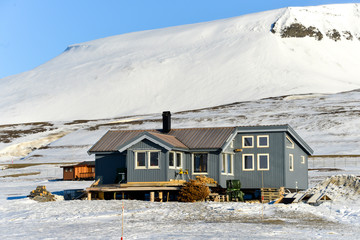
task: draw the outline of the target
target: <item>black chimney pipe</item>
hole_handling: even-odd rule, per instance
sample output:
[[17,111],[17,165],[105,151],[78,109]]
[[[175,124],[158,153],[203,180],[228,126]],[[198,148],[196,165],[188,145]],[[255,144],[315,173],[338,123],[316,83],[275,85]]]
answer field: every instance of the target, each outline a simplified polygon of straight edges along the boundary
[[163,130],[161,130],[165,133],[168,133],[171,129],[171,115],[170,111],[165,111],[162,113],[163,125]]

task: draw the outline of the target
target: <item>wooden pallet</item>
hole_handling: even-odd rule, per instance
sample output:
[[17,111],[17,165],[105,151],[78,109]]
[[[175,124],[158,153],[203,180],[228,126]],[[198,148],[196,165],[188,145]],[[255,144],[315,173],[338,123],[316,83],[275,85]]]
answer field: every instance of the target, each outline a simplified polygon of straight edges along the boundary
[[284,193],[284,188],[282,187],[280,188],[261,188],[261,198],[263,203],[267,203],[273,201],[282,197]]

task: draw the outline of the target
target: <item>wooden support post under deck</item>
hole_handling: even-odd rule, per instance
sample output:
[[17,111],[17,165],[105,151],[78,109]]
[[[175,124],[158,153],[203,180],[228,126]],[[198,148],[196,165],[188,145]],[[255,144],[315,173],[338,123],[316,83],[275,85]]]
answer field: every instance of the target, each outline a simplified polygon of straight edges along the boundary
[[98,195],[100,200],[104,200],[104,192],[99,192]]
[[116,200],[116,192],[114,192],[114,200]]
[[124,199],[124,192],[122,192],[122,199]]
[[161,191],[158,193],[159,195],[160,202],[163,202],[163,192]]
[[91,200],[91,192],[88,192],[87,195],[87,199],[90,200]]
[[150,192],[150,202],[154,202],[155,198],[155,192]]

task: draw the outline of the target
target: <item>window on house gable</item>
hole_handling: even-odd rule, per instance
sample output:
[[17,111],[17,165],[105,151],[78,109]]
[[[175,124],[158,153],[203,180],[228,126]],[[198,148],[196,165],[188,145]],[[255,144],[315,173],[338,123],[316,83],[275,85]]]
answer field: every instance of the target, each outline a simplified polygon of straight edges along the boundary
[[269,170],[269,154],[258,154],[257,157],[258,170]]
[[243,154],[242,157],[242,165],[243,171],[250,171],[254,170],[254,154]]
[[135,151],[135,168],[138,169],[155,168],[159,168],[160,152],[161,151]]
[[267,135],[261,135],[257,136],[257,147],[262,148],[263,148],[269,147],[269,136]]
[[158,168],[159,166],[159,152],[149,152],[149,168]]
[[207,153],[194,153],[193,156],[193,172],[196,173],[200,174],[203,173],[207,173],[208,155]]
[[242,147],[245,148],[253,148],[254,146],[254,137],[252,136],[242,136]]
[[293,150],[294,146],[294,142],[287,136],[286,137],[286,147],[288,148],[292,148]]
[[289,169],[290,171],[294,171],[294,159],[293,154],[289,154]]
[[146,168],[146,152],[136,152],[135,154],[136,168]]

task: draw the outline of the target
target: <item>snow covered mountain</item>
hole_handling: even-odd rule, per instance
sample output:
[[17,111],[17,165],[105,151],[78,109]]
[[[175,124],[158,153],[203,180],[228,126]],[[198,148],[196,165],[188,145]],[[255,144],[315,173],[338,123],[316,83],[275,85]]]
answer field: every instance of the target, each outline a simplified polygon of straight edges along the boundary
[[360,88],[360,54],[360,4],[346,4],[309,7],[293,7],[209,22],[120,35],[69,46],[62,54],[48,62],[28,72],[0,79],[0,124],[42,121],[60,121],[65,120],[110,118],[129,115],[159,112],[163,110],[180,111],[284,95],[310,93],[336,93]]

